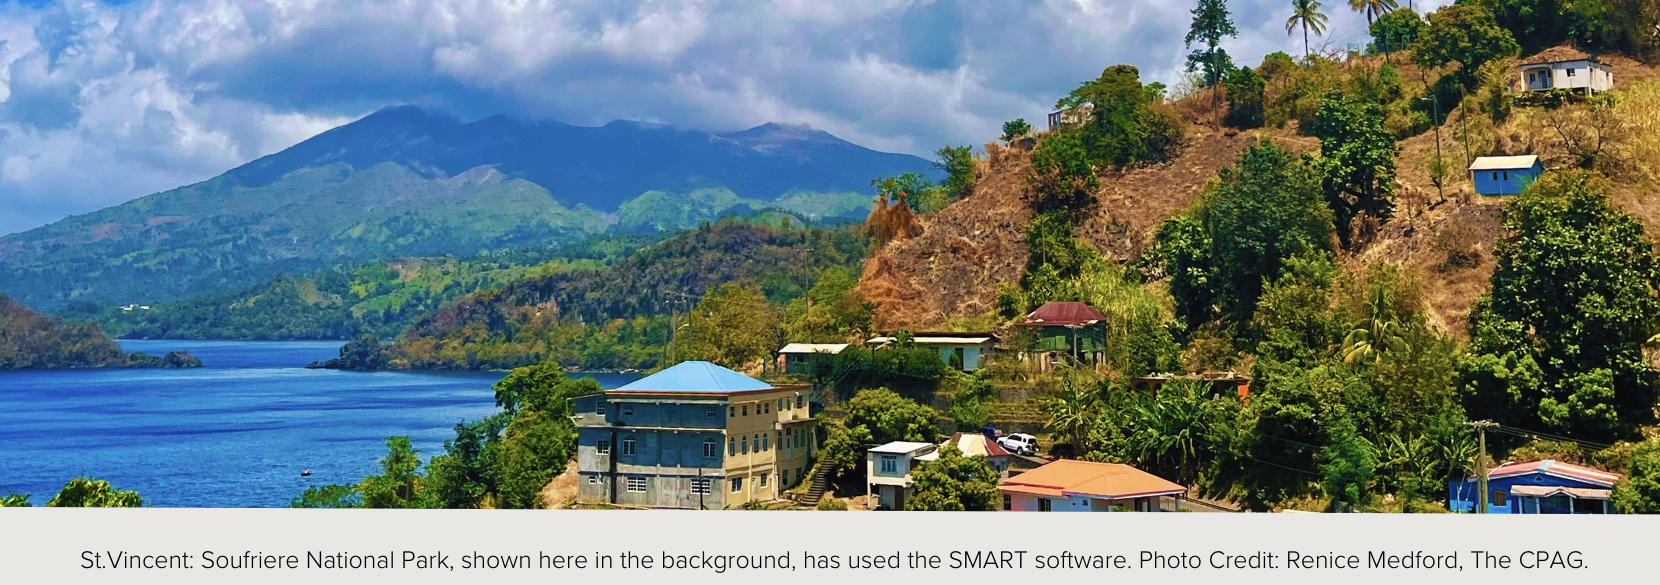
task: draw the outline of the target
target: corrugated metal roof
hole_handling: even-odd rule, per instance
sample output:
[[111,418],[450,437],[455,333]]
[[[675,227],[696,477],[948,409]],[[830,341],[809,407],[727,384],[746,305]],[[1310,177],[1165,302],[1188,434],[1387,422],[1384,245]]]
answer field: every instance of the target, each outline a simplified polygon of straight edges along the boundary
[[1043,305],[1028,315],[1023,323],[1028,325],[1037,324],[1043,325],[1070,326],[1088,325],[1107,320],[1106,317],[1086,304],[1079,302],[1051,302]]
[[1569,495],[1575,498],[1584,499],[1610,499],[1612,490],[1604,489],[1580,488],[1573,488],[1558,486],[1541,486],[1517,485],[1510,488],[1510,494],[1539,497],[1549,497],[1559,495]]
[[1538,157],[1534,155],[1520,155],[1518,156],[1491,156],[1477,157],[1468,170],[1474,171],[1487,170],[1507,170],[1532,168],[1538,161]]
[[619,391],[700,392],[721,393],[772,389],[774,386],[712,363],[703,361],[686,361],[615,389]]
[[973,433],[956,433],[947,441],[954,444],[967,456],[1000,457],[1008,457],[1009,453],[995,442],[981,434]]
[[905,454],[914,452],[920,449],[937,447],[933,443],[917,442],[895,441],[868,449],[872,453]]
[[821,353],[838,354],[846,348],[849,344],[844,343],[838,344],[806,343],[790,343],[780,349],[778,353],[785,354],[802,354]]
[[[1489,471],[1489,479],[1500,479],[1535,473],[1541,473],[1561,478],[1570,479],[1601,486],[1612,487],[1622,476],[1618,474],[1552,460],[1538,461],[1505,465]],[[1474,481],[1476,477],[1472,476],[1468,479]]]
[[[966,345],[979,345],[994,339],[988,336],[982,337],[955,337],[933,336],[917,336],[912,338],[913,342],[919,345],[951,345],[955,344]],[[866,343],[876,345],[885,344],[893,342],[893,338],[888,336],[873,337]]]

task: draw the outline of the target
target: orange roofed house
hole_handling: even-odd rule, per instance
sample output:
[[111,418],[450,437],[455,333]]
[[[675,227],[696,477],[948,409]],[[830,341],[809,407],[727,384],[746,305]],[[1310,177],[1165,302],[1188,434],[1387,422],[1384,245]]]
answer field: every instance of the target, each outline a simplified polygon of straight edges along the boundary
[[1156,512],[1176,510],[1176,501],[1185,497],[1186,488],[1125,464],[1089,462],[1063,459],[1055,461],[1002,482],[998,487],[1003,496],[1003,511],[1068,511],[1093,512],[1132,511]]

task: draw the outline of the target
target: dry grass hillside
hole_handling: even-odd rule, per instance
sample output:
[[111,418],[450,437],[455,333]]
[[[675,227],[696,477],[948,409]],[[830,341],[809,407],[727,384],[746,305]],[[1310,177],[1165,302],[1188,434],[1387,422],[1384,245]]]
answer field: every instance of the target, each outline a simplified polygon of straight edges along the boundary
[[[1019,280],[1027,256],[1022,230],[1032,217],[1024,201],[1030,151],[989,144],[974,192],[925,222],[920,236],[890,242],[867,263],[858,289],[877,307],[877,328],[943,329],[949,319],[976,317],[994,309],[997,284]],[[1492,245],[1501,235],[1502,200],[1471,195],[1458,117],[1450,116],[1440,132],[1441,152],[1454,169],[1439,191],[1430,180],[1428,168],[1436,149],[1437,132],[1428,131],[1399,142],[1397,214],[1358,253],[1343,258],[1347,267],[1355,269],[1381,261],[1412,267],[1425,288],[1431,324],[1457,337],[1466,337],[1465,318],[1473,301],[1486,289],[1493,270]],[[1262,135],[1300,152],[1317,152],[1318,141],[1289,129],[1236,132],[1197,125],[1189,127],[1190,146],[1173,162],[1106,175],[1097,194],[1098,206],[1078,232],[1110,258],[1125,262],[1149,246],[1158,223],[1189,206],[1208,180]],[[1494,154],[1539,154],[1549,167],[1562,167],[1568,159],[1561,145],[1541,123],[1539,111],[1521,108],[1504,124],[1482,128],[1478,148]],[[1636,180],[1615,180],[1615,201],[1648,224],[1651,234],[1660,234],[1660,198]],[[1601,61],[1613,67],[1619,87],[1660,78],[1660,70],[1617,56],[1603,56]],[[1348,67],[1376,66],[1375,58],[1355,60]],[[1402,77],[1419,79],[1417,70],[1405,65]],[[1558,48],[1536,57],[1561,57],[1564,50]]]

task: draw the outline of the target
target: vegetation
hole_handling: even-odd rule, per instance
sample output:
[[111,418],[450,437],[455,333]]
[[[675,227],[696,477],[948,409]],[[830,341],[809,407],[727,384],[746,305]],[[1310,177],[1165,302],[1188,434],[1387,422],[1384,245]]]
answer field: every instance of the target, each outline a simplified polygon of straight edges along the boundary
[[827,424],[828,437],[824,445],[822,462],[830,464],[839,474],[862,469],[865,451],[869,447],[895,441],[928,442],[934,440],[936,415],[933,409],[906,398],[886,388],[860,390],[845,406],[847,414],[843,420]]
[[710,289],[689,315],[674,349],[676,360],[701,360],[736,369],[744,369],[752,362],[769,358],[783,343],[778,314],[759,289],[729,282]]
[[1395,163],[1399,148],[1384,128],[1381,108],[1375,104],[1352,100],[1335,91],[1323,98],[1319,112],[1307,131],[1321,140],[1322,188],[1333,216],[1336,233],[1345,247],[1352,249],[1371,238],[1377,226],[1389,218],[1393,210]]
[[50,507],[119,507],[123,508],[140,507],[144,504],[137,491],[121,490],[114,488],[107,480],[97,480],[83,477],[71,480],[45,506]]
[[1323,4],[1317,0],[1292,0],[1293,13],[1286,23],[1286,30],[1288,35],[1294,34],[1293,31],[1300,27],[1303,33],[1303,40],[1305,47],[1305,56],[1310,54],[1309,41],[1308,37],[1311,29],[1316,36],[1325,34],[1329,22],[1327,15],[1322,12]]
[[915,494],[905,502],[905,509],[911,511],[994,511],[1000,508],[1001,496],[997,488],[998,474],[988,467],[984,457],[968,457],[952,442],[940,447],[938,459],[924,463],[912,472]]
[[1028,136],[1034,128],[1022,118],[1018,118],[1004,123],[1002,129],[1003,132],[1001,138],[1005,143],[1013,145],[1017,140]]
[[88,322],[67,320],[34,312],[6,295],[0,294],[0,371],[20,369],[55,369],[121,367],[144,368],[181,368],[202,366],[201,361],[185,352],[174,351],[159,357],[138,352],[128,355],[96,325]]
[[1455,63],[1460,66],[1452,75],[1462,87],[1474,89],[1479,81],[1478,72],[1486,62],[1516,55],[1520,50],[1510,31],[1499,26],[1488,9],[1478,4],[1472,3],[1447,6],[1429,14],[1429,24],[1413,47],[1414,61],[1424,68],[1437,67],[1447,63]]
[[1611,498],[1616,510],[1621,513],[1632,514],[1660,514],[1660,440],[1647,440],[1637,446],[1625,476],[1615,487]]

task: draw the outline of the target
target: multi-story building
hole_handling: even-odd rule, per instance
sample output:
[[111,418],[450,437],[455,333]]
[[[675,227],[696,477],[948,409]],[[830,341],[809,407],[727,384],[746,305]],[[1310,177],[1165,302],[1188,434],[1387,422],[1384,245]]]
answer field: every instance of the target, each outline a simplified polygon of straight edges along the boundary
[[573,400],[578,437],[579,503],[662,508],[718,509],[777,499],[809,473],[817,447],[806,385],[775,386],[707,362],[693,361],[676,365],[619,388]]

